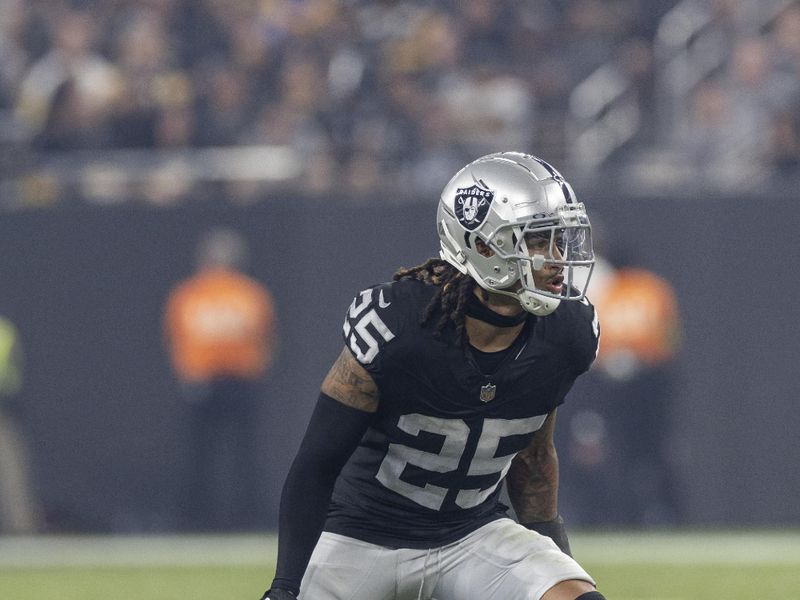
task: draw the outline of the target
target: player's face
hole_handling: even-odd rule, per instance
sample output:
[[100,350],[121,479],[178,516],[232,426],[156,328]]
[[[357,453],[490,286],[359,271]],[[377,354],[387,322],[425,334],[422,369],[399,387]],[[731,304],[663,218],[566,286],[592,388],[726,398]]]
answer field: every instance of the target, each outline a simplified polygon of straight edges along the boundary
[[[562,232],[556,230],[551,237],[550,232],[526,234],[525,240],[530,256],[540,255],[545,257],[545,259],[559,261],[563,260],[562,250],[564,241]],[[534,281],[536,288],[558,294],[562,294],[564,283],[563,266],[546,262],[542,268],[533,271]]]
[[[563,260],[563,246],[564,240],[562,232],[555,231],[551,245],[551,232],[535,233],[529,233],[525,235],[525,242],[530,256],[540,255],[545,257],[545,259],[558,261]],[[537,289],[559,294],[563,291],[564,283],[563,266],[546,262],[541,269],[533,270],[534,285]],[[479,238],[476,243],[477,250],[484,256],[491,256],[495,253]],[[522,288],[519,281],[509,289],[517,291]]]

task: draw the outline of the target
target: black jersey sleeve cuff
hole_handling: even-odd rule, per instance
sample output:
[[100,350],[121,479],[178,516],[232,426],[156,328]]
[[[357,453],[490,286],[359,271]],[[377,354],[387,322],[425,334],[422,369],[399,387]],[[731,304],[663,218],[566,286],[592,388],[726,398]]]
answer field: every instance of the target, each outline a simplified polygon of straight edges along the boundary
[[554,541],[561,551],[572,557],[570,546],[565,527],[563,518],[559,515],[554,520],[543,522],[534,522],[520,523],[525,527],[535,531],[550,538]]

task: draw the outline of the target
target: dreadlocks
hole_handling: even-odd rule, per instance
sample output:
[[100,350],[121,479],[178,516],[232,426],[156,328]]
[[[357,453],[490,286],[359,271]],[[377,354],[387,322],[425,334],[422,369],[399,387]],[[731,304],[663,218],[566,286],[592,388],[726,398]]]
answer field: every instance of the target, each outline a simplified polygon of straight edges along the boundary
[[464,310],[468,295],[472,293],[476,282],[470,277],[461,273],[454,267],[442,259],[436,258],[431,258],[422,264],[411,268],[400,268],[393,276],[394,281],[405,279],[415,279],[431,285],[435,285],[438,289],[426,308],[420,320],[421,325],[429,322],[435,314],[439,313],[439,317],[436,323],[435,334],[438,338],[449,324],[454,324],[456,331],[457,339],[460,345],[466,348],[468,344],[468,338],[465,325]]

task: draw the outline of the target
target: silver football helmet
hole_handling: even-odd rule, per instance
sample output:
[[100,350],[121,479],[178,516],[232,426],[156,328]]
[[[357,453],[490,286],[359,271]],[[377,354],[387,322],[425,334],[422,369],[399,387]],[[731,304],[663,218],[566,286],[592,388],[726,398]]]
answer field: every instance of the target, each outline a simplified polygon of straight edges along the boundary
[[[583,300],[594,264],[590,223],[583,204],[576,201],[572,188],[552,166],[537,157],[517,152],[502,152],[488,155],[475,160],[456,173],[443,190],[438,207],[437,218],[441,257],[461,272],[470,275],[483,289],[517,298],[526,311],[541,316],[551,314],[563,300]],[[538,287],[535,280],[534,272],[540,272]]]

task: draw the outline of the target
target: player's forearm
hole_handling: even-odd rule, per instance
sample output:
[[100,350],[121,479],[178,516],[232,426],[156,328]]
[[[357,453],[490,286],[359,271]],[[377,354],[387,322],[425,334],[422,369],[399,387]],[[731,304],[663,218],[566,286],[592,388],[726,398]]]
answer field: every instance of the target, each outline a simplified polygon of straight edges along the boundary
[[335,481],[343,466],[356,447],[369,422],[371,414],[350,407],[322,394],[318,402],[299,450],[283,488],[280,510],[278,558],[275,577],[272,587],[289,590],[296,594],[313,549],[323,528]]
[[520,522],[550,521],[558,515],[557,504],[558,480],[558,460],[556,452],[551,444],[540,447],[530,448],[516,456],[507,476],[507,487],[510,500]]
[[280,534],[276,576],[271,587],[289,590],[296,595],[299,591],[300,583],[313,549],[323,528],[334,482],[330,477],[318,477],[318,473],[306,463],[296,461],[285,483],[281,499],[279,528]]

